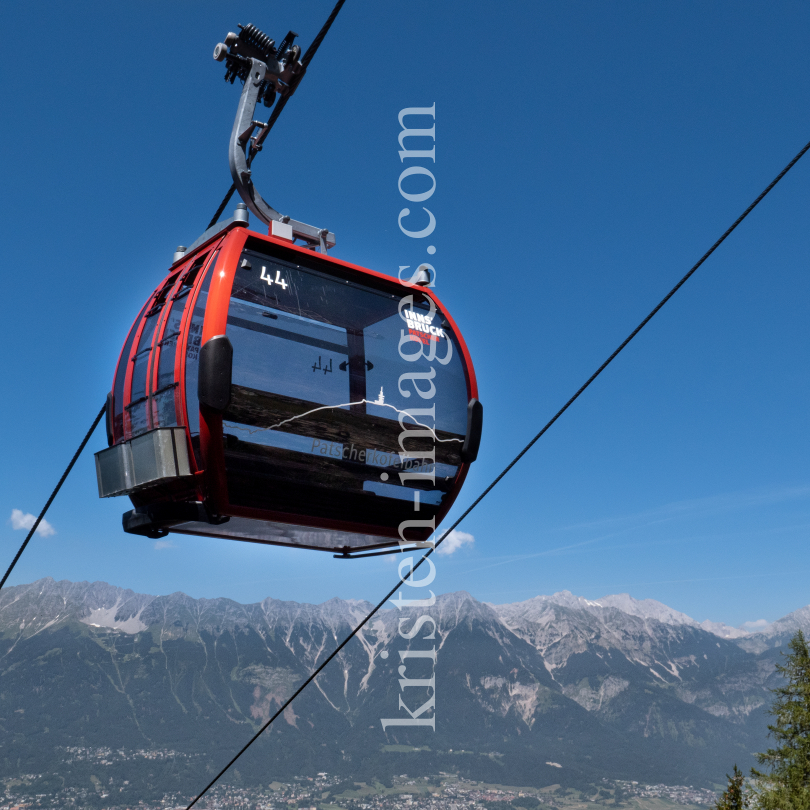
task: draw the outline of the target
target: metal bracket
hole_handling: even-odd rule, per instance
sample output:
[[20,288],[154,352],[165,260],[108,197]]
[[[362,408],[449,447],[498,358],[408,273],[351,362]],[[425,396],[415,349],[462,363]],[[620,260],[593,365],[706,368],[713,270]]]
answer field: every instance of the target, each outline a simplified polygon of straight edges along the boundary
[[267,225],[274,221],[285,222],[292,227],[293,236],[306,242],[308,246],[323,253],[335,245],[335,234],[283,216],[263,199],[256,189],[252,180],[248,154],[260,150],[263,137],[254,137],[253,132],[258,126],[261,132],[267,127],[254,119],[256,105],[266,83],[271,84],[281,93],[289,92],[289,82],[304,69],[297,61],[293,66],[285,66],[282,72],[282,65],[274,59],[270,65],[254,57],[239,57],[250,61],[250,70],[245,81],[231,135],[229,147],[229,166],[235,187],[242,199],[255,216]]
[[189,246],[178,246],[174,254],[173,261],[174,265],[186,255],[194,251],[198,247],[219,233],[224,231],[235,222],[243,227],[248,227],[248,214],[243,204],[238,204],[234,215],[226,220],[218,222],[209,228]]
[[400,547],[366,553],[354,553],[348,550],[337,554],[333,554],[333,558],[338,559],[356,559],[401,553],[406,552],[415,551],[432,547],[427,545],[416,545],[408,547]]

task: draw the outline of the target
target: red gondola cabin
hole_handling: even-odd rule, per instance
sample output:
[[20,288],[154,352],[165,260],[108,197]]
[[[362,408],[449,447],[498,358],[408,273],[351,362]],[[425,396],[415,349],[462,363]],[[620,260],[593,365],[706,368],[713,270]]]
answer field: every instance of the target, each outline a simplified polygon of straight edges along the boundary
[[425,286],[408,287],[389,277],[298,246],[288,239],[250,232],[239,215],[181,255],[141,311],[124,344],[108,400],[108,449],[96,455],[100,496],[129,495],[135,508],[123,516],[125,531],[155,537],[176,532],[351,553],[426,540],[450,508],[477,453],[482,418],[474,370],[461,334],[436,296]]

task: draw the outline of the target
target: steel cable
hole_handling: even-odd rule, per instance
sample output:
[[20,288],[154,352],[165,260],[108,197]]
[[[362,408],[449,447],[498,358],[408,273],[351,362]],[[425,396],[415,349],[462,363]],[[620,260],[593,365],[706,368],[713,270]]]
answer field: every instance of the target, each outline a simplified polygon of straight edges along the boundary
[[346,0],[338,0],[329,17],[305,53],[301,61],[305,69],[307,68],[344,4]]
[[[776,177],[679,281],[616,349],[472,503],[431,548],[412,566],[408,577],[410,578],[422,564],[463,521],[563,414],[596,379],[644,327],[775,186],[810,148],[809,141]],[[284,703],[186,808],[190,810],[194,805],[228,770],[261,735],[291,704],[294,700],[323,670],[331,661],[401,587],[404,581],[400,580]]]
[[36,520],[0,582],[0,590],[3,587],[33,535],[37,529],[48,510],[89,440],[105,413],[106,403],[96,417],[91,427],[85,436],[45,505]]

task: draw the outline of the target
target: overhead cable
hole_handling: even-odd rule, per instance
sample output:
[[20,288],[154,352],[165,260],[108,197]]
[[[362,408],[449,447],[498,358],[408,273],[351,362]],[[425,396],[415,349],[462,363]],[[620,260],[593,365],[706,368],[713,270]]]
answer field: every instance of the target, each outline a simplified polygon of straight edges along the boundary
[[[423,563],[478,505],[547,431],[596,379],[683,285],[775,186],[810,148],[809,141],[776,177],[664,297],[642,321],[528,443],[436,542],[412,567],[408,575],[409,579]],[[400,579],[396,584],[301,685],[261,727],[243,747],[190,803],[185,810],[190,810],[196,803],[230,768],[262,734],[291,704],[294,700],[323,670],[330,662],[356,635],[400,588],[404,581]]]
[[0,582],[0,590],[3,587],[33,535],[37,529],[80,455],[105,413],[107,408],[106,402],[96,417],[91,427],[85,436],[45,505],[36,519],[25,539]]

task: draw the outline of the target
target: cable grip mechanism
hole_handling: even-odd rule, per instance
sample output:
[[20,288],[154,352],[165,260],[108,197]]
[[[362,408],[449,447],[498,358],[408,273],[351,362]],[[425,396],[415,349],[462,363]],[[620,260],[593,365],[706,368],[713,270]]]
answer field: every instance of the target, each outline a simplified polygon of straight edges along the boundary
[[[293,239],[299,239],[312,249],[317,249],[324,253],[336,243],[334,233],[283,216],[266,201],[255,188],[250,167],[282,107],[295,91],[306,70],[300,60],[301,48],[293,42],[298,35],[290,30],[277,48],[272,39],[253,24],[239,25],[240,34],[229,32],[224,41],[216,45],[213,55],[216,61],[226,62],[225,80],[233,84],[238,77],[244,84],[229,143],[229,165],[234,186],[249,209],[267,226],[276,221],[292,227]],[[266,124],[254,119],[256,105],[262,103],[267,107],[276,107]]]

